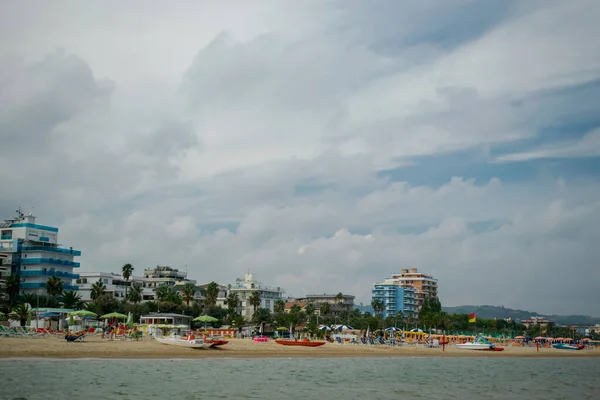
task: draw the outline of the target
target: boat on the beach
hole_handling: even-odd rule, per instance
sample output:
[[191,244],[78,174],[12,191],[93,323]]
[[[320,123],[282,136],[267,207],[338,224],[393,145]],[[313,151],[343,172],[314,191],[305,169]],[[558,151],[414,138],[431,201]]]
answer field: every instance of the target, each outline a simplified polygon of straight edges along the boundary
[[213,339],[209,338],[204,341],[207,343],[212,343],[213,348],[214,347],[221,346],[228,344],[229,342],[228,340],[220,339]]
[[496,345],[488,341],[482,336],[478,336],[472,342],[460,343],[455,345],[459,349],[472,350],[495,351],[502,351],[505,349],[501,347],[496,347]]
[[276,339],[275,342],[282,345],[291,346],[317,347],[323,345],[327,342],[323,341],[311,341],[308,339],[296,340],[298,339]]
[[187,337],[183,338],[179,336],[171,336],[169,337],[156,337],[156,340],[160,343],[164,344],[190,348],[197,349],[209,348],[213,346],[213,343],[206,342],[201,339],[197,339],[193,337]]
[[581,345],[572,345],[564,343],[557,343],[552,346],[552,347],[556,349],[569,350],[583,350],[585,346]]

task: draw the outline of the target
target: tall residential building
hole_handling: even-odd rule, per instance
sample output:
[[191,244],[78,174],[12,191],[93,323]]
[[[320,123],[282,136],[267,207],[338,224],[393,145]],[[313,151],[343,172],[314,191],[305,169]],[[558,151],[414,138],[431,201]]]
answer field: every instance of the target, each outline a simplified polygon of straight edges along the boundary
[[236,279],[235,284],[229,286],[229,293],[237,293],[241,304],[241,314],[246,320],[250,320],[254,313],[254,307],[249,303],[249,299],[255,291],[260,294],[261,304],[256,308],[264,308],[269,309],[272,313],[274,310],[274,305],[276,301],[281,299],[284,292],[282,288],[278,287],[266,286],[254,279],[252,274],[249,271],[244,277],[244,279]]
[[390,279],[373,285],[372,294],[372,300],[376,299],[382,302],[384,306],[383,315],[384,318],[391,317],[398,315],[405,315],[410,314],[414,315],[418,314],[415,289],[408,287],[404,288],[399,286],[396,281]]
[[[403,294],[402,310],[413,312],[417,316],[425,298],[436,298],[438,294],[437,291],[438,286],[437,281],[432,275],[418,272],[416,268],[410,269],[402,269],[400,274],[392,274],[391,278],[381,282],[374,283],[373,287],[372,298],[385,299],[386,292],[390,300],[395,298],[396,312],[401,311],[399,302],[400,296],[398,292],[394,295],[393,286],[406,289]],[[392,311],[392,303],[386,303],[384,300],[384,304]]]
[[132,286],[137,286],[142,288],[141,297],[142,295],[142,302],[155,300],[155,291],[151,288],[145,287],[145,280],[143,277],[131,276],[128,283],[120,274],[105,272],[81,272],[75,282],[79,288],[79,293],[84,301],[88,302],[91,301],[91,287],[100,280],[106,288],[104,293],[109,294],[120,300],[125,299],[126,285],[131,286],[126,291],[130,292]]
[[26,215],[19,209],[16,217],[0,223],[0,286],[5,286],[7,276],[13,274],[21,276],[20,293],[36,293],[40,291],[46,292],[46,281],[54,275],[63,281],[63,290],[78,290],[77,286],[72,284],[73,279],[78,279],[79,275],[73,272],[73,268],[80,268],[80,263],[74,261],[74,257],[81,256],[81,251],[75,250],[71,247],[65,247],[58,244],[58,228],[36,224],[36,217],[31,214]]
[[187,279],[187,272],[181,271],[168,266],[157,266],[154,268],[149,268],[144,270],[144,277],[145,287],[156,288],[165,284],[171,286],[189,283],[195,285],[197,281],[193,280]]

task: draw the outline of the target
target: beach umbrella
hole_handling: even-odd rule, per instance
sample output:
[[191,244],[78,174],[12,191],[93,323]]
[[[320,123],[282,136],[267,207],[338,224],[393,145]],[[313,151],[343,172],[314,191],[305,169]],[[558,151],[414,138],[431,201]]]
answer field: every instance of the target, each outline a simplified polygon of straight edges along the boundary
[[31,325],[31,311],[29,311],[27,315],[27,319],[26,324],[28,327]]
[[415,329],[411,329],[410,332],[417,333],[423,333],[423,330],[418,328],[413,328]]
[[97,314],[87,310],[79,310],[68,313],[71,316],[86,317],[90,317],[94,318],[97,317]]
[[218,320],[218,319],[208,315],[202,315],[194,319],[193,320],[193,321],[198,322],[204,322],[204,328],[206,328],[206,324],[208,323],[217,322]]
[[112,313],[106,314],[101,316],[100,319],[109,319],[113,318],[120,319],[127,319],[127,315],[122,314],[120,313],[114,312]]
[[[329,331],[332,329],[328,326],[324,325],[320,325],[318,328],[318,330],[325,331]],[[285,328],[283,329],[288,329],[286,328]]]
[[133,326],[133,317],[131,312],[128,313],[127,324],[126,322],[127,328],[131,329]]
[[385,329],[386,331],[391,332],[397,332],[401,331],[401,329],[396,327],[389,327]]
[[340,330],[352,330],[353,328],[347,325],[337,325],[333,327],[335,328],[333,329]]

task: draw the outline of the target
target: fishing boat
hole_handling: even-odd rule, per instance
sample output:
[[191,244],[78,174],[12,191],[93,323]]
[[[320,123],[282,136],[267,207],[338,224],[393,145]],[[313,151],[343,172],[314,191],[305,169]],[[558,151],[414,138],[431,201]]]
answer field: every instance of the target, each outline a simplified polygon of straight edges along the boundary
[[316,347],[324,345],[327,342],[323,341],[310,341],[310,340],[306,338],[301,340],[293,339],[276,339],[275,342],[282,345],[289,346],[297,346],[312,347]]
[[213,347],[213,343],[210,343],[201,339],[198,339],[191,335],[184,337],[175,335],[168,337],[156,337],[156,340],[160,343],[164,344],[190,348],[197,349],[201,349]]
[[496,345],[488,341],[482,336],[477,336],[473,342],[469,342],[456,344],[457,349],[473,350],[494,351],[502,351],[505,349],[501,347],[496,347]]
[[564,343],[557,343],[552,345],[552,347],[556,349],[569,350],[580,350],[584,349],[584,346],[582,345],[577,345],[577,346]]

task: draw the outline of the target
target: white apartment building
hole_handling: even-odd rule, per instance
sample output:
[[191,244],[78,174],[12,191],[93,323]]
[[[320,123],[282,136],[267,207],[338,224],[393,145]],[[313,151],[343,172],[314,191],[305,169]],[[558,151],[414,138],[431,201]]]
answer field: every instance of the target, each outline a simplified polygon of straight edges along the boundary
[[[106,272],[81,272],[78,279],[75,280],[75,284],[79,287],[79,293],[84,301],[88,302],[92,300],[91,295],[92,287],[96,282],[101,281],[106,288],[104,293],[109,294],[120,300],[125,299],[126,287],[127,282],[121,274]],[[129,286],[137,286],[142,288],[142,302],[155,300],[155,293],[153,289],[145,286],[145,280],[143,277],[131,276],[129,282]],[[126,291],[131,292],[131,287]]]
[[178,270],[168,266],[157,266],[153,268],[144,269],[144,281],[145,287],[156,288],[165,284],[170,286],[190,284],[196,285],[196,281],[187,278],[187,272]]
[[266,286],[254,279],[252,274],[249,271],[244,277],[244,279],[236,279],[236,282],[228,287],[230,293],[237,293],[241,304],[241,315],[247,320],[251,320],[254,313],[254,307],[249,303],[249,299],[255,291],[260,294],[261,304],[256,308],[265,308],[271,310],[273,313],[275,301],[282,299],[282,296],[285,291],[279,287]]
[[58,245],[58,228],[37,224],[36,217],[31,214],[26,215],[19,209],[16,217],[0,223],[0,286],[4,288],[6,276],[13,274],[21,276],[20,293],[37,293],[46,291],[46,281],[54,275],[63,281],[63,291],[78,290],[76,285],[72,284],[73,279],[78,279],[79,275],[73,272],[75,268],[79,268],[81,263],[74,261],[75,257],[81,256],[81,251],[68,247]]

